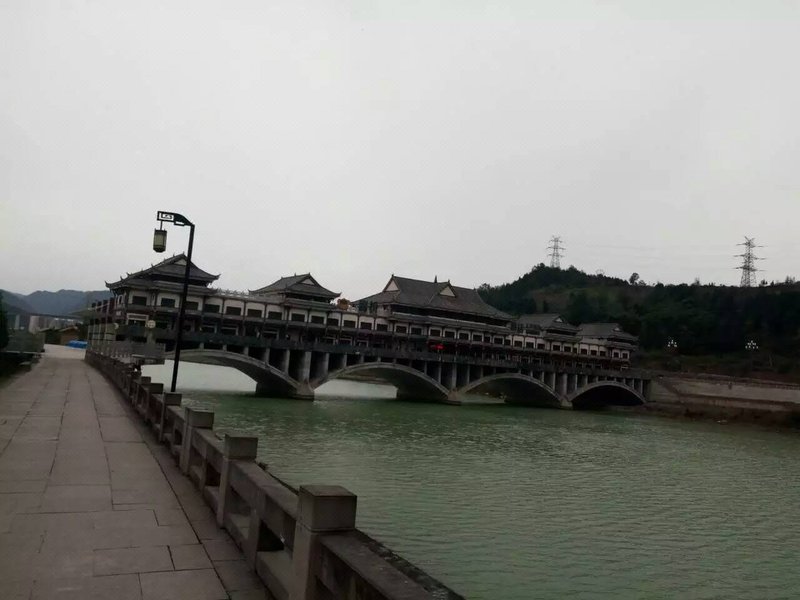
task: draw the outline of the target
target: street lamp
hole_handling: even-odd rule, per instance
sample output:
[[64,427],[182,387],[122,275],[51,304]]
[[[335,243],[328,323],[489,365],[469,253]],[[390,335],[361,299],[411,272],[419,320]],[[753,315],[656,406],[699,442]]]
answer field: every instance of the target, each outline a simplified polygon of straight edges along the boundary
[[193,245],[193,241],[195,228],[194,224],[185,217],[177,213],[157,211],[157,219],[160,223],[160,228],[154,231],[153,248],[155,252],[165,252],[167,232],[163,228],[163,223],[167,222],[177,226],[188,226],[190,229],[183,285],[180,301],[175,346],[174,364],[171,385],[171,392],[175,393],[179,365],[185,315],[185,308],[187,300]]
[[758,345],[754,340],[750,340],[750,341],[746,343],[745,348],[746,350],[751,351],[756,351],[759,349]]
[[670,350],[677,350],[678,346],[677,342],[672,338],[670,338],[667,343],[667,349]]

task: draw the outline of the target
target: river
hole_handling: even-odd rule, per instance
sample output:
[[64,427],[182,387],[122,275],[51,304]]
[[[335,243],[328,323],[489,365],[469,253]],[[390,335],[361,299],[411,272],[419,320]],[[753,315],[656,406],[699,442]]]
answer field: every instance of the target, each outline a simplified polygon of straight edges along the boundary
[[[215,410],[217,430],[246,432],[259,436],[259,456],[276,475],[292,484],[329,483],[342,485],[358,495],[358,526],[468,598],[477,600],[690,598],[695,599],[770,599],[800,597],[800,436],[795,433],[708,422],[691,422],[610,412],[595,413],[500,406],[451,406],[393,401],[393,389],[348,382],[332,382],[324,398],[314,402],[253,397],[254,382],[237,372],[219,367],[182,365],[180,384],[193,404]],[[169,381],[169,365],[145,368],[156,381]],[[362,396],[345,399],[337,396],[344,393]]]

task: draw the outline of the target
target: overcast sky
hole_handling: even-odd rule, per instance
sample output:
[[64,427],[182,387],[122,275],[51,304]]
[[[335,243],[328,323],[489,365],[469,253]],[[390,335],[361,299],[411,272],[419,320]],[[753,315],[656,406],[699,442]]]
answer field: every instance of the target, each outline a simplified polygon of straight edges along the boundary
[[[800,9],[797,2],[748,1],[392,0],[309,2],[298,0],[84,1],[0,0],[0,287],[27,294],[37,289],[94,289],[162,258],[150,249],[156,210],[180,211],[196,223],[195,260],[202,268],[221,275],[222,288],[258,288],[282,275],[311,271],[322,284],[354,299],[380,290],[392,273],[470,286],[511,281],[545,259],[550,235],[562,235],[566,246],[564,265],[626,277],[636,270],[645,281],[738,283],[736,245],[746,235],[757,237],[767,279],[800,274],[796,257],[800,247],[800,77]],[[170,228],[168,253],[185,249],[186,230]]]

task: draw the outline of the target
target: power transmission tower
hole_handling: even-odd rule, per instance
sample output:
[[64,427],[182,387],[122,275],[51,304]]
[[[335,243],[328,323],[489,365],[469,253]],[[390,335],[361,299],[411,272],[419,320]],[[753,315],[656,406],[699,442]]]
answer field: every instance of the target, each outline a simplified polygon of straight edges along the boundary
[[550,259],[550,268],[560,268],[560,261],[563,255],[562,253],[565,249],[562,245],[562,240],[560,236],[553,236],[550,240],[550,245],[546,248],[550,251],[549,255]]
[[758,270],[755,265],[756,261],[762,259],[754,255],[754,249],[762,247],[755,244],[755,238],[744,237],[746,241],[737,245],[744,246],[744,252],[734,256],[742,258],[742,265],[736,268],[742,271],[740,287],[752,287],[757,283],[755,274]]

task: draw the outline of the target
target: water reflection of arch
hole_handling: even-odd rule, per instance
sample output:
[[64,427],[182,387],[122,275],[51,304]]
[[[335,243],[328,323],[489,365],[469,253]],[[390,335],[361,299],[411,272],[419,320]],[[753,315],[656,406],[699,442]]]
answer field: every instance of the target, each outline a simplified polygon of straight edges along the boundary
[[645,400],[643,396],[631,387],[615,381],[598,381],[574,391],[567,399],[574,409],[586,409],[601,408],[605,406],[635,406],[644,404]]
[[[257,384],[257,392],[267,393],[290,397],[295,396],[300,388],[300,383],[278,369],[260,360],[242,354],[220,350],[193,349],[181,351],[181,361],[202,364],[207,364],[234,368],[255,380]],[[169,358],[174,357],[174,353],[170,353],[165,356]]]
[[494,396],[502,397],[509,403],[558,408],[561,407],[561,399],[555,391],[540,380],[530,376],[518,373],[502,373],[484,377],[461,388],[458,393],[465,394],[479,394],[483,393]]
[[396,387],[398,398],[437,401],[448,401],[448,390],[437,381],[421,371],[407,366],[394,363],[375,362],[373,363],[363,363],[346,367],[330,372],[322,378],[311,383],[312,387],[316,388],[331,380],[347,378],[351,376],[362,376],[376,379]]

